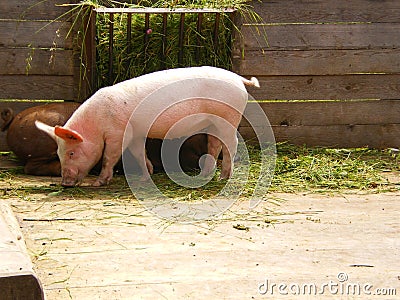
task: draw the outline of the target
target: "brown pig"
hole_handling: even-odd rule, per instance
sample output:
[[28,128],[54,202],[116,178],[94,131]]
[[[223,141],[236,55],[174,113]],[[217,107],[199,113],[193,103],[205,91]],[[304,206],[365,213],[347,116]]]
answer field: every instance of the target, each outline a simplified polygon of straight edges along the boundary
[[7,144],[21,162],[25,164],[24,170],[26,174],[46,176],[60,176],[61,172],[61,168],[57,153],[57,143],[46,134],[36,128],[35,124],[35,120],[39,120],[47,123],[53,126],[65,124],[75,110],[79,107],[79,103],[69,102],[61,102],[57,103],[47,104],[29,108],[21,112],[14,116],[13,111],[9,108],[4,109],[1,114],[4,123],[1,127],[2,132],[7,130]]

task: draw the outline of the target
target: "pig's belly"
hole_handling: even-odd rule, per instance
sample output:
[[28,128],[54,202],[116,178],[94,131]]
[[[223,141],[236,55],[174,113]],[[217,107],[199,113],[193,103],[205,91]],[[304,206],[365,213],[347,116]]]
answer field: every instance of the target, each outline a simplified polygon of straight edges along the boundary
[[205,132],[206,128],[215,123],[216,116],[211,116],[207,114],[197,114],[193,115],[185,116],[178,119],[173,116],[163,116],[158,118],[152,125],[147,135],[149,138],[170,139],[178,138],[186,136],[190,136],[201,132]]

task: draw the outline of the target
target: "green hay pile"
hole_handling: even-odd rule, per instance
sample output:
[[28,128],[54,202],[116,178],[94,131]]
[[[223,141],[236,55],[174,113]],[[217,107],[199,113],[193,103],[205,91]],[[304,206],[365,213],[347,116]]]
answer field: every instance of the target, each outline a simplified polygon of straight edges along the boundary
[[[200,35],[196,30],[197,15],[193,14],[185,15],[185,33],[183,45],[183,53],[182,64],[178,63],[178,49],[180,15],[176,14],[169,14],[167,24],[167,34],[165,46],[162,42],[163,36],[163,19],[161,15],[150,15],[150,25],[151,33],[146,33],[144,15],[132,15],[132,35],[131,46],[132,52],[128,52],[128,45],[126,41],[127,14],[114,14],[114,32],[113,63],[114,75],[113,82],[108,83],[108,45],[109,37],[108,30],[109,14],[97,14],[97,34],[98,38],[97,53],[97,60],[98,86],[100,87],[159,70],[187,66],[193,66],[210,65],[229,69],[231,64],[231,50],[229,22],[229,18],[223,17],[219,26],[218,45],[213,45],[213,30],[215,15],[207,14],[204,19],[203,28]],[[198,62],[196,62],[196,48],[200,49]],[[200,46],[195,45],[198,38],[201,42]],[[165,50],[165,59],[161,55]],[[146,35],[149,42],[144,42]]]
[[[161,14],[150,14],[149,28],[145,28],[145,14],[132,14],[132,20],[131,41],[129,46],[127,40],[127,14],[114,14],[113,77],[110,82],[108,77],[109,65],[109,14],[98,13],[96,21],[97,39],[96,55],[97,83],[98,88],[116,83],[127,79],[163,69],[207,65],[230,69],[232,64],[231,53],[233,31],[237,29],[228,13],[221,13],[219,22],[217,44],[214,44],[214,35],[215,13],[204,13],[200,33],[197,29],[197,14],[191,13],[185,14],[184,37],[182,62],[178,62],[179,50],[179,36],[180,14],[168,14],[166,37],[163,33],[163,18]],[[97,7],[148,7],[177,8],[211,8],[216,9],[233,8],[247,20],[251,19],[256,20],[260,17],[245,3],[249,1],[237,1],[233,0],[225,1],[129,1],[123,2],[106,0],[89,1],[82,1],[74,10],[81,17],[89,12],[84,8],[88,6]],[[77,41],[82,41],[84,37],[80,36]],[[87,29],[79,31],[84,35]]]

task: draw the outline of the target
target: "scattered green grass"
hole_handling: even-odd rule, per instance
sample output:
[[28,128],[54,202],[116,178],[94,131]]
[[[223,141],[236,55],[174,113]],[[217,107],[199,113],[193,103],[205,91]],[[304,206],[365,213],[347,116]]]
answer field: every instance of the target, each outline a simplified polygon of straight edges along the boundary
[[[283,143],[277,145],[277,155],[275,163],[275,169],[268,191],[279,192],[349,192],[368,191],[373,192],[394,191],[400,189],[400,183],[392,183],[383,175],[387,172],[400,172],[400,158],[389,150],[379,150],[366,148],[346,149],[314,148],[301,147]],[[218,172],[210,183],[203,187],[195,189],[186,189],[170,181],[166,174],[161,173],[152,177],[166,196],[173,197],[178,195],[184,199],[189,200],[199,197],[207,199],[217,194],[225,185],[227,181],[217,181]],[[259,175],[260,165],[259,152],[257,148],[249,147],[249,157],[251,162],[249,176],[243,187],[242,197],[249,197],[253,194]]]
[[396,172],[400,171],[400,158],[394,154],[390,149],[386,150],[379,150],[366,148],[346,149],[313,148],[301,147],[297,147],[286,144],[281,144],[277,146],[278,156],[276,163],[275,174],[272,181],[271,190],[282,192],[309,191],[316,191],[369,190],[374,191],[395,190],[399,190],[399,185],[391,184],[382,174],[386,172]]
[[[400,179],[396,182],[390,182],[385,175],[391,173],[396,174],[400,173],[400,158],[390,150],[379,150],[366,148],[346,149],[314,148],[295,146],[284,143],[277,145],[277,153],[274,172],[268,191],[279,192],[371,192],[400,191]],[[110,186],[98,188],[87,187],[64,188],[54,184],[47,186],[35,184],[34,179],[30,178],[29,184],[19,184],[17,179],[24,177],[21,167],[9,170],[0,170],[0,178],[5,181],[12,181],[12,185],[2,186],[3,194],[11,196],[21,194],[25,197],[30,194],[44,193],[54,197],[95,199],[101,197],[120,200],[129,199],[133,196],[123,176],[116,176]],[[175,183],[164,173],[153,174],[152,179],[163,194],[167,197],[186,201],[208,199],[218,194],[226,186],[227,180],[218,181],[219,170],[207,185],[197,188],[185,188]],[[260,173],[260,160],[259,149],[252,147],[248,147],[249,151],[250,167],[247,182],[239,182],[239,186],[242,190],[240,197],[248,198],[252,195]]]

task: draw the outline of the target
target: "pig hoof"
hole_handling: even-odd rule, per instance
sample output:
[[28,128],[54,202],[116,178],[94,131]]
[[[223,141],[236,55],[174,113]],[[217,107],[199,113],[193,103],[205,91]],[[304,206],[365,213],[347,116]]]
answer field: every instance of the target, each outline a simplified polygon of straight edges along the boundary
[[153,166],[151,162],[146,160],[146,166],[148,171],[150,175],[152,175],[154,170],[153,171]]
[[104,186],[102,185],[107,185],[108,183],[108,181],[105,181],[97,179],[92,185],[92,186],[97,187]]
[[94,187],[100,187],[102,185],[101,182],[100,182],[96,180],[92,185]]
[[199,175],[203,177],[207,177],[212,174],[213,170],[214,169],[207,169],[203,168],[202,170],[201,168],[201,171]]
[[214,170],[209,171],[211,172],[202,172],[198,175],[201,177],[205,179],[210,179],[214,177],[215,173],[213,172]]
[[142,176],[139,181],[142,182],[148,182],[150,180],[150,176]]
[[220,177],[219,175],[219,180],[225,180],[230,178],[231,177],[231,173],[229,172],[221,172]]

